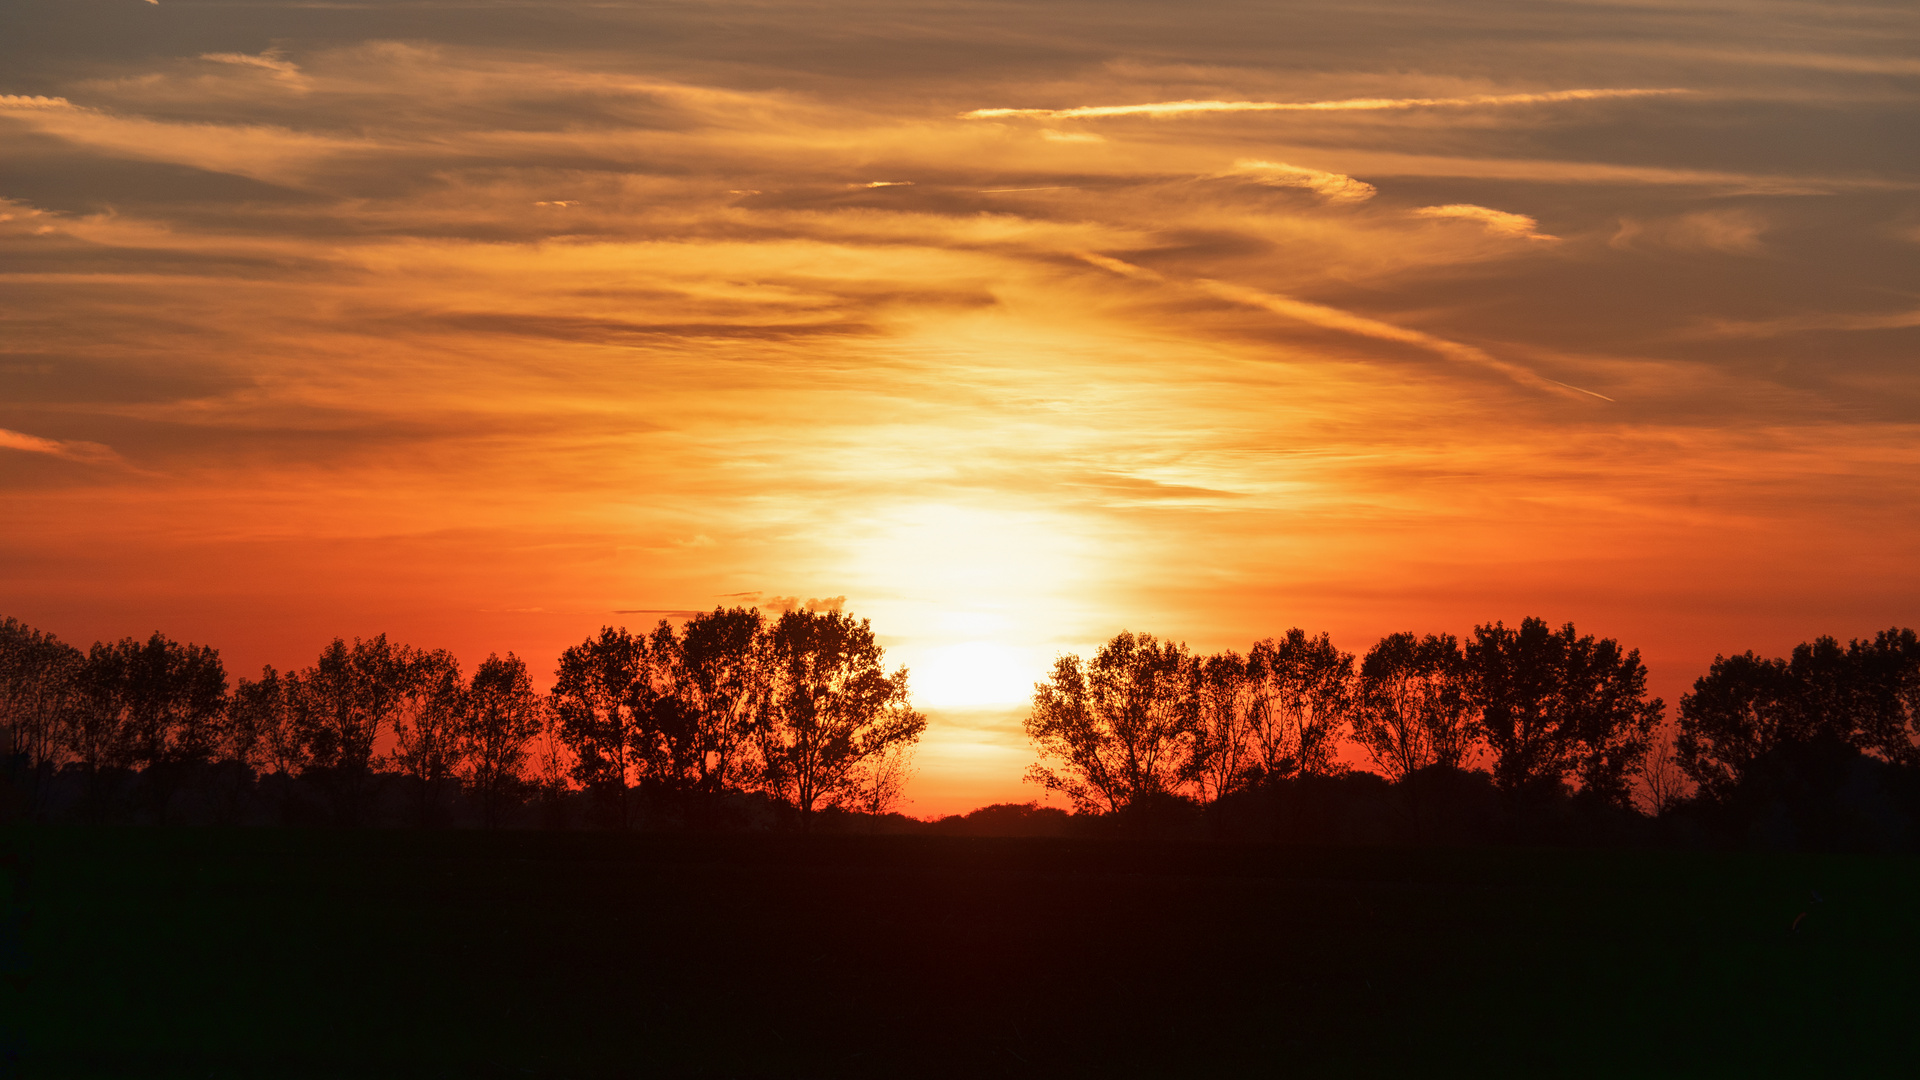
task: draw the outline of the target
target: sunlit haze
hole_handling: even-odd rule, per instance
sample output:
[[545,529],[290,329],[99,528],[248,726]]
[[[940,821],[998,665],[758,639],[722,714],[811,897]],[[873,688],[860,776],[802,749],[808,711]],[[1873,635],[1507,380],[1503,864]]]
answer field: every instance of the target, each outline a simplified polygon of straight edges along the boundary
[[835,603],[870,621],[931,719],[904,810],[920,816],[1031,798],[1022,705],[1053,660],[1131,628],[1218,651],[1301,625],[1358,654],[1389,631],[1452,631],[1533,614],[1639,648],[1669,705],[1721,654],[1914,624],[1920,593],[1920,7],[1794,3],[587,3],[12,0],[0,26],[0,610],[79,643],[153,632],[218,646],[231,673],[307,663],[329,638],[380,633],[475,660],[512,649],[549,682],[555,656],[604,624],[643,627],[717,605]]

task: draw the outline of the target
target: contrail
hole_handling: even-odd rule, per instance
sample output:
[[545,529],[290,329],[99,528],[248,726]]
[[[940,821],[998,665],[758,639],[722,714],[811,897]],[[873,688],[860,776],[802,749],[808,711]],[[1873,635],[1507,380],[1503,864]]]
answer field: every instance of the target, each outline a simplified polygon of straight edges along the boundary
[[[1498,359],[1479,348],[1323,305],[1293,299],[1234,284],[1198,278],[1186,284],[1224,300],[1261,309],[1308,324],[1367,337],[1412,345],[1455,361],[1490,368],[1519,384],[1558,394],[1575,393],[1611,402],[1615,399],[1575,386],[1546,378],[1522,366]],[[1107,256],[1081,252],[1076,256],[1090,264],[1134,279],[1172,285],[1182,284],[1154,271]]]
[[1690,92],[1682,88],[1624,89],[1579,89],[1547,92],[1436,98],[1360,98],[1305,102],[1190,100],[1129,105],[1089,106],[1061,109],[1015,108],[982,108],[960,114],[961,119],[980,119],[1025,117],[1055,119],[1076,119],[1142,115],[1169,116],[1199,113],[1252,112],[1378,111],[1441,107],[1499,106],[1681,94]]

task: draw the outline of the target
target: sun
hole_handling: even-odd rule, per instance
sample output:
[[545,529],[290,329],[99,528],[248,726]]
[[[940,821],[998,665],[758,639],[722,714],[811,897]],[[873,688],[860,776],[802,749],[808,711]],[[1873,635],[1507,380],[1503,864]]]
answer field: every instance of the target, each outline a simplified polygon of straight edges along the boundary
[[863,535],[846,552],[835,578],[858,603],[857,609],[887,631],[888,662],[909,667],[913,700],[922,709],[975,709],[1015,707],[1026,703],[1058,653],[1083,637],[1068,619],[1079,612],[1070,591],[1082,586],[1092,562],[1082,527],[1060,514],[958,503],[910,502],[875,509]]
[[923,708],[948,709],[988,708],[1019,705],[1031,699],[1035,682],[1043,673],[1046,660],[1027,650],[982,639],[935,646],[924,650],[910,674],[914,703]]

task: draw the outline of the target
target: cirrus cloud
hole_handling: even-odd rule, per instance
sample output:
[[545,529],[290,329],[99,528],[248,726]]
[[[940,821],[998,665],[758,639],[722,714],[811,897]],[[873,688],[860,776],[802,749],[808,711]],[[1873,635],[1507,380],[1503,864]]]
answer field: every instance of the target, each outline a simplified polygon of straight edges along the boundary
[[1346,175],[1277,162],[1256,160],[1239,160],[1228,175],[1245,175],[1262,184],[1279,187],[1293,187],[1307,189],[1331,202],[1365,202],[1377,193],[1375,186]]
[[1490,233],[1533,240],[1550,241],[1560,238],[1539,232],[1537,220],[1529,216],[1471,204],[1448,204],[1417,208],[1413,213],[1418,217],[1461,219],[1478,222]]
[[1084,106],[1059,109],[1035,108],[979,108],[961,114],[961,119],[1039,118],[1052,119],[1091,119],[1130,116],[1162,117],[1209,113],[1382,111],[1427,108],[1449,108],[1522,105],[1670,95],[1688,93],[1684,88],[1622,88],[1618,89],[1576,89],[1559,91],[1443,97],[1357,98],[1303,102],[1187,100],[1124,105]]
[[89,464],[111,464],[120,462],[120,456],[109,447],[92,442],[55,440],[7,429],[0,429],[0,448],[51,456]]

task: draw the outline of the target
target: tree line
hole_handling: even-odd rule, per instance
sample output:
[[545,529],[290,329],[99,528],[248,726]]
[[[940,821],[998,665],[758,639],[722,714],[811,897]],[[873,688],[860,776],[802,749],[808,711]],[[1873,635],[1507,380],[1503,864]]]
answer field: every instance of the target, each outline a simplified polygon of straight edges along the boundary
[[[934,831],[1056,832],[1183,815],[1213,834],[1292,838],[1539,838],[1542,820],[1584,821],[1565,836],[1633,836],[1644,821],[1719,837],[1817,846],[1920,843],[1920,639],[1898,628],[1846,643],[1822,636],[1781,657],[1718,656],[1669,719],[1636,649],[1530,618],[1475,627],[1471,635],[1389,633],[1359,657],[1297,627],[1240,652],[1203,655],[1146,634],[1120,633],[1088,658],[1062,655],[1036,691],[1025,727],[1039,757],[1027,776],[1074,807],[1075,815],[1005,804],[941,823]],[[558,657],[551,693],[536,693],[525,661],[493,654],[468,673],[453,655],[374,638],[332,641],[309,666],[229,681],[217,650],[156,634],[78,649],[14,619],[0,620],[0,813],[88,820],[276,820],[356,824],[595,824],[612,827],[730,827],[786,821],[807,827],[822,810],[883,817],[896,807],[926,720],[910,703],[906,669],[889,670],[869,624],[836,611],[717,609],[638,634],[608,626]],[[919,827],[894,813],[891,827]]]
[[[1389,633],[1359,658],[1298,627],[1239,652],[1204,655],[1147,634],[1120,633],[1087,658],[1063,655],[1036,691],[1025,729],[1039,756],[1027,777],[1087,814],[1142,816],[1187,807],[1212,811],[1217,821],[1244,820],[1250,805],[1299,807],[1317,800],[1350,817],[1384,810],[1432,816],[1476,800],[1486,816],[1577,814],[1630,831],[1627,818],[1665,818],[1720,835],[1776,826],[1814,843],[1844,834],[1882,844],[1920,841],[1920,642],[1912,630],[1894,628],[1844,645],[1828,636],[1798,646],[1789,657],[1721,656],[1681,699],[1676,723],[1668,723],[1664,701],[1647,693],[1647,673],[1636,649],[1529,617],[1518,626],[1479,625],[1465,642],[1446,634]],[[1373,767],[1354,771],[1340,760],[1347,747]]]
[[330,643],[312,665],[229,682],[217,650],[164,636],[96,643],[85,652],[11,618],[0,620],[0,742],[14,813],[164,820],[187,804],[199,819],[237,820],[276,802],[282,817],[356,825],[376,819],[443,825],[460,809],[490,827],[521,819],[528,803],[577,804],[580,820],[616,826],[714,822],[757,806],[808,824],[821,809],[885,812],[897,802],[926,719],[911,707],[906,668],[888,671],[869,623],[835,611],[792,610],[771,621],[756,609],[717,609],[637,635],[611,626],[561,654],[550,694],[537,694],[523,659],[492,654],[468,675],[451,653],[392,643],[385,635]]

